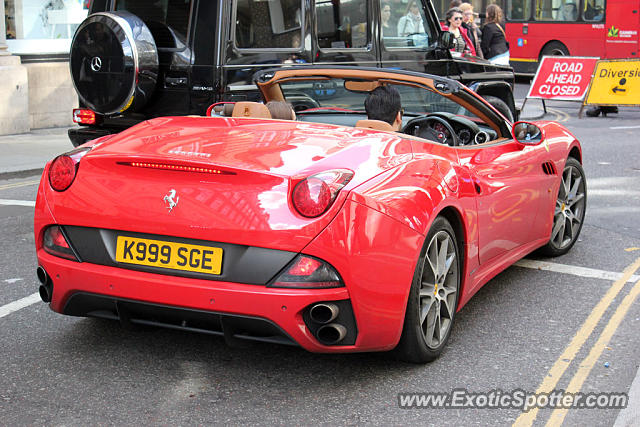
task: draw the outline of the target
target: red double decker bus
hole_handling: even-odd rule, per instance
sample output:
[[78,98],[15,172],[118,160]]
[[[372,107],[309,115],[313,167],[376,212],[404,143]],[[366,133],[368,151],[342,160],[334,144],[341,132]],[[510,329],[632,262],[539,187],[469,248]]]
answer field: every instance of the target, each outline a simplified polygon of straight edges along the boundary
[[640,0],[504,0],[506,34],[510,47],[510,60],[515,72],[524,74],[535,73],[540,58],[545,55],[593,56],[603,59],[624,58],[638,58],[640,45]]

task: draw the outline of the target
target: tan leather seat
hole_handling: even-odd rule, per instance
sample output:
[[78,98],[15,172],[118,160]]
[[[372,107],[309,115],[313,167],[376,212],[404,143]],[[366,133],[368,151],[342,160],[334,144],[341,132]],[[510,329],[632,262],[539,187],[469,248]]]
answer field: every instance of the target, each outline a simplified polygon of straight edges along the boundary
[[360,120],[356,123],[356,127],[361,128],[366,128],[378,130],[394,132],[395,131],[392,126],[388,123],[380,120],[372,120],[364,119]]
[[264,104],[253,102],[241,101],[243,102],[237,102],[233,108],[232,117],[241,117],[264,118],[271,118],[271,115],[268,109]]

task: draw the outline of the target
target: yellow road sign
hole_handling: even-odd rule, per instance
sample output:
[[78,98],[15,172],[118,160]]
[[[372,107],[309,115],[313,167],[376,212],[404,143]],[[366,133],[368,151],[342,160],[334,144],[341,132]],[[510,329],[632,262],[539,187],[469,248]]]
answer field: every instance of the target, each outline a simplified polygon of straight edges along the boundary
[[602,60],[598,61],[585,99],[584,104],[615,105],[640,105],[640,59],[631,59],[627,60]]

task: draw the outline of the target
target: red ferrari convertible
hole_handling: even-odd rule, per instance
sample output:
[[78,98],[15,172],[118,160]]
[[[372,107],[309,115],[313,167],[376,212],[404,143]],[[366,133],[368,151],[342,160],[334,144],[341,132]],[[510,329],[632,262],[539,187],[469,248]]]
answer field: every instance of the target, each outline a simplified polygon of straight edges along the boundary
[[[401,71],[361,68],[319,68],[308,66],[260,72],[254,78],[266,101],[287,101],[297,112],[296,120],[273,120],[264,104],[248,102],[213,106],[206,117],[166,117],[149,120],[115,135],[99,138],[56,158],[46,166],[38,191],[35,213],[35,236],[41,297],[54,311],[69,315],[116,319],[126,325],[153,325],[222,335],[230,343],[243,339],[294,344],[314,352],[396,351],[402,359],[415,362],[431,361],[443,352],[457,311],[491,278],[536,248],[551,256],[565,254],[578,239],[586,209],[586,185],[580,144],[564,126],[548,121],[510,123],[491,105],[461,84],[445,78]],[[404,111],[401,130],[395,132],[387,122],[367,120],[363,105],[370,90],[389,84],[398,90]]]

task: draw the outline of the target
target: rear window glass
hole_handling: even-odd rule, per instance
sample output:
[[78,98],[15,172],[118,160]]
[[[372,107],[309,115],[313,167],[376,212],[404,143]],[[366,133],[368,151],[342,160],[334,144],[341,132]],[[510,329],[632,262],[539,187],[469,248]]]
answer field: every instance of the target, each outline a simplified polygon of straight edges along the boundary
[[238,48],[245,49],[257,49],[278,48],[298,50],[301,46],[302,18],[302,0],[237,0],[234,2],[235,8],[235,43]]
[[175,47],[171,36],[167,31],[167,27],[171,29],[175,35],[184,43],[187,38],[191,5],[191,0],[116,0],[115,5],[115,10],[129,11],[142,19],[149,28],[154,36],[158,47]]
[[322,48],[348,49],[349,48],[365,48],[369,43],[371,31],[368,24],[371,20],[368,4],[367,0],[316,0],[316,12],[318,45]]

